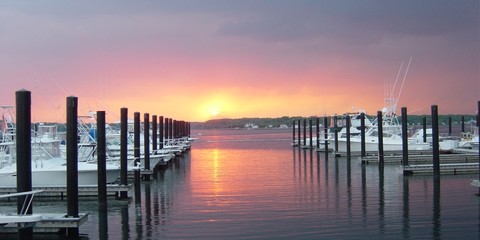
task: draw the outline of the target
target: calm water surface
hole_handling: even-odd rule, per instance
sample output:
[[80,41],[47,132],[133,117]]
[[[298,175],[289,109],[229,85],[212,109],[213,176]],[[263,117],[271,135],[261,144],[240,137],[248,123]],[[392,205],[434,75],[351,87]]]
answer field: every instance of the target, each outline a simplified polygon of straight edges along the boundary
[[[257,130],[205,130],[193,132],[201,138],[192,145],[192,149],[167,169],[159,172],[151,182],[143,182],[140,198],[132,193],[130,202],[109,199],[108,212],[99,211],[95,200],[81,200],[80,211],[90,213],[88,222],[81,227],[80,232],[83,237],[91,239],[105,238],[116,239],[363,239],[480,239],[480,203],[477,189],[470,186],[470,181],[479,175],[445,176],[435,183],[432,176],[403,177],[397,166],[385,166],[382,172],[377,165],[361,166],[359,159],[335,158],[331,155],[326,159],[324,154],[305,150],[291,149],[291,130]],[[57,212],[61,209],[66,212],[65,201],[56,203],[36,201],[34,211]]]

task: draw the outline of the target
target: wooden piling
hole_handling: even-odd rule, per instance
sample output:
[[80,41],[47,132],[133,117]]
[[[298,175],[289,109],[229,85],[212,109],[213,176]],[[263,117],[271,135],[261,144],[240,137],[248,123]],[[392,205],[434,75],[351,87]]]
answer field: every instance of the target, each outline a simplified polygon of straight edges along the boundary
[[[140,113],[138,112],[134,112],[134,164],[135,168],[136,167],[140,166]],[[140,170],[135,170],[134,173],[134,183],[135,201],[136,203],[140,203]]]
[[163,149],[164,143],[164,118],[165,117],[161,116],[159,118],[159,149]]
[[426,143],[427,141],[427,126],[426,122],[427,122],[426,116],[424,116],[422,120],[423,132],[423,142]]
[[106,131],[105,126],[106,122],[105,115],[105,111],[97,111],[97,156],[98,190],[98,199],[100,204],[107,204],[107,195],[106,174]]
[[461,133],[464,133],[465,131],[465,120],[464,116],[461,116]]
[[[20,90],[16,92],[16,155],[17,185],[17,192],[24,192],[32,190],[31,149],[31,93],[26,90]],[[17,211],[19,215],[21,213],[24,200],[29,196],[19,196],[17,199]],[[31,205],[27,211],[27,215],[32,213]]]
[[296,126],[296,122],[294,119],[292,126],[292,132],[293,136],[292,137],[292,146],[296,147],[295,146],[295,136],[296,138],[295,130]]
[[433,163],[433,171],[434,177],[438,178],[440,175],[440,168],[439,147],[439,136],[438,115],[438,106],[436,105],[432,105],[431,107],[432,121],[432,143]]
[[303,146],[306,146],[306,124],[307,126],[306,118],[304,118],[303,121]]
[[[480,101],[478,101],[477,104],[477,119],[480,119]],[[478,179],[480,183],[480,146],[479,148],[479,179]],[[480,130],[480,123],[478,120],[477,123],[477,128],[478,126]],[[480,137],[479,139],[479,147],[480,145]],[[479,196],[480,194],[480,187],[479,189]]]
[[[124,186],[128,184],[127,180],[128,152],[128,109],[126,108],[121,108],[120,125],[120,184]],[[128,198],[128,193],[127,191],[123,191],[121,192],[120,193],[120,199],[124,199]]]
[[378,149],[379,167],[381,164],[382,168],[384,164],[384,158],[383,139],[383,118],[382,111],[377,111],[377,118],[378,136]]
[[301,145],[301,121],[299,118],[298,123],[298,146],[300,149]]
[[351,121],[350,123],[350,117],[347,113],[347,115],[345,115],[346,123],[346,145],[347,155],[347,159],[350,159],[351,157],[351,151],[350,130]]
[[[144,159],[144,169],[147,170],[151,170],[150,167],[150,125],[149,123],[150,121],[149,117],[150,119],[149,113],[144,113]],[[149,180],[149,175],[144,175],[144,180]]]
[[[68,217],[79,218],[78,197],[78,137],[78,97],[71,96],[67,98],[66,104],[67,110],[67,127],[66,131],[67,145],[67,164],[66,168],[67,180],[67,213]],[[79,235],[79,228],[71,228],[67,230],[69,235],[75,236]]]
[[334,115],[334,121],[333,119],[334,123],[334,145],[335,151],[338,151],[338,130],[337,115]]
[[408,131],[407,126],[408,128],[407,121],[407,109],[406,107],[402,107],[401,111],[402,123],[402,160],[403,158],[402,162],[403,166],[405,166],[409,165],[408,152]]
[[452,118],[450,115],[448,118],[448,136],[451,136],[452,134]]
[[158,147],[157,143],[158,133],[158,128],[157,115],[152,115],[152,151],[155,153]]
[[313,135],[312,128],[313,130],[312,124],[312,120],[310,117],[309,122],[309,137],[310,135],[309,142],[309,148],[312,149],[313,149]]
[[[32,190],[31,155],[31,93],[26,90],[20,90],[16,92],[16,154],[17,186],[17,192],[24,192]],[[32,214],[33,210],[31,205],[27,206],[29,209],[23,209],[25,203],[33,196],[26,195],[17,197],[17,214],[21,214],[23,210],[26,214]],[[33,230],[30,226],[27,228],[22,228],[18,229],[19,239],[28,239],[32,238]]]
[[361,112],[363,113],[360,113],[361,133],[360,132],[361,142],[361,156],[362,158],[366,157],[366,149],[365,132],[365,113]]
[[328,120],[326,116],[325,116],[323,120],[324,130],[324,145],[325,155],[325,159],[328,160],[328,147],[329,149],[328,144]]
[[317,116],[316,121],[316,148],[319,149],[320,147],[320,120]]

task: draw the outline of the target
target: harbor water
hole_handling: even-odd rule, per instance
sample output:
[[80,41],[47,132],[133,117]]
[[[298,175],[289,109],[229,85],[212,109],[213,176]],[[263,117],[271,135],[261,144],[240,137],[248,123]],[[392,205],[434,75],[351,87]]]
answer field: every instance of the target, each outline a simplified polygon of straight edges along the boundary
[[[127,201],[109,199],[107,210],[99,207],[96,199],[80,199],[79,211],[89,213],[89,220],[78,229],[82,238],[89,239],[318,239],[480,239],[480,200],[477,188],[470,186],[471,179],[477,179],[479,174],[442,176],[438,182],[431,176],[412,176],[404,177],[398,165],[385,165],[383,169],[374,164],[362,165],[360,159],[335,158],[332,154],[326,159],[324,153],[291,147],[291,129],[234,129],[229,130],[193,130],[192,135],[199,138],[192,146],[191,150],[175,160],[168,168],[158,171],[150,182],[142,181],[140,194],[135,196],[134,191],[130,192],[131,199]],[[35,198],[34,212],[66,212],[66,202],[58,199],[54,201]]]

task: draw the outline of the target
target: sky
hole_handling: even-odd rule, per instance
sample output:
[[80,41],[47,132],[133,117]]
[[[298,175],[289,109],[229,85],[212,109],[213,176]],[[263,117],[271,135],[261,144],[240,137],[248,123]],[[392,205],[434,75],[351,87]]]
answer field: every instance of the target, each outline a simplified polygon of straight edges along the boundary
[[0,1],[0,105],[15,105],[15,92],[22,89],[32,92],[32,121],[65,121],[66,97],[78,96],[80,116],[90,111],[107,111],[107,122],[119,121],[120,108],[127,107],[131,118],[136,111],[190,122],[221,118],[304,116],[320,116],[344,113],[361,109],[372,115],[385,106],[384,99],[391,95],[398,99],[398,108],[407,107],[409,114],[431,114],[431,105],[438,105],[439,114],[475,114],[480,96],[480,6],[479,0],[403,0],[399,1],[371,0],[274,0],[260,0],[90,1],[10,1]]

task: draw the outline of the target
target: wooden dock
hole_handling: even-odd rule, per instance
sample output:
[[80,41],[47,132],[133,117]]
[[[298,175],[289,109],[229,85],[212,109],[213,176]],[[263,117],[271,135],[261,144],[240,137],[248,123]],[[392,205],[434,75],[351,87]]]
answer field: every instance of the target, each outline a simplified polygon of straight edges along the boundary
[[[458,164],[465,163],[474,163],[479,161],[479,155],[470,153],[460,153],[456,154],[439,154],[440,159],[440,163],[460,163]],[[432,164],[433,160],[433,156],[430,152],[430,154],[420,155],[409,155],[408,160],[409,164]],[[403,156],[401,155],[384,155],[384,164],[401,164],[403,160]],[[378,156],[368,156],[362,159],[362,163],[368,164],[372,163],[373,164],[378,164]]]
[[[432,150],[409,150],[409,155],[432,155]],[[402,156],[402,152],[403,151],[400,150],[396,151],[384,151],[384,156]],[[378,156],[378,151],[367,151],[366,154],[367,157],[371,157]],[[344,152],[334,152],[335,157],[346,157],[348,153]],[[361,156],[361,152],[359,151],[352,151],[351,153],[351,157],[359,157]]]
[[[42,216],[42,220],[34,223],[32,223],[33,231],[35,233],[58,233],[62,231],[67,231],[68,228],[78,228],[84,223],[88,220],[88,213],[80,213],[78,217],[68,217],[67,214],[40,213]],[[18,233],[18,229],[19,227],[17,223],[10,223],[0,227],[0,233],[10,233],[14,234]]]
[[[479,166],[478,162],[476,163],[464,163],[440,164],[440,174],[450,174],[454,175],[465,174],[475,174],[479,172]],[[417,165],[411,165],[403,167],[403,175],[433,175],[433,164],[419,164]]]

